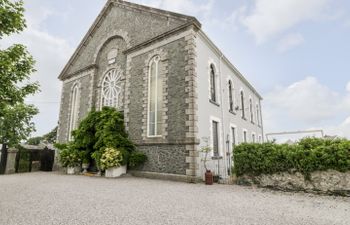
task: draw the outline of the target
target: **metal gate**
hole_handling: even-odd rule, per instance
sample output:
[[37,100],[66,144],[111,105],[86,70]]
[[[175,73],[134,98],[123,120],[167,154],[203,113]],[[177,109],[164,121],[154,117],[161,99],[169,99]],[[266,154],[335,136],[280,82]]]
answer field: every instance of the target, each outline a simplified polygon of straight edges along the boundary
[[54,162],[54,154],[55,154],[54,150],[51,150],[45,147],[45,148],[41,150],[35,149],[25,149],[23,148],[19,150],[16,156],[16,160],[15,169],[16,173],[32,172],[33,170],[48,171],[52,171],[53,166]]

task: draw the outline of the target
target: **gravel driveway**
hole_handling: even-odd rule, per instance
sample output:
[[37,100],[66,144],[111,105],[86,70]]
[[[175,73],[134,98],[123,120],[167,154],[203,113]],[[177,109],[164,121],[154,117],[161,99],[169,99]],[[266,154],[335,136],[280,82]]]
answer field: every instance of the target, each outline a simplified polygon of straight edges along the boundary
[[40,173],[21,174],[0,176],[0,225],[42,225],[59,224],[63,225],[80,224],[106,225],[113,224],[210,224],[260,224],[278,225],[285,224],[339,224],[350,225],[350,198],[319,196],[308,194],[285,193],[239,186],[221,185],[206,186],[202,184],[192,184],[128,177],[117,179],[110,179],[80,176],[71,176],[54,173]]

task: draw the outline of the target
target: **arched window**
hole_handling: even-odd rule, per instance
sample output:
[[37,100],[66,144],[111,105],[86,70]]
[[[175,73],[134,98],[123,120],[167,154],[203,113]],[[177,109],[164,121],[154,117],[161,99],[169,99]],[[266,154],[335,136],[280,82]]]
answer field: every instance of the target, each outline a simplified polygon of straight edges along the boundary
[[228,84],[229,86],[229,109],[232,113],[234,108],[233,93],[233,88],[231,80],[230,79]]
[[244,102],[245,98],[244,100],[244,94],[243,89],[240,93],[241,103],[242,117],[244,120],[245,118],[245,106]]
[[101,107],[105,106],[114,107],[118,107],[119,105],[119,98],[121,91],[121,84],[122,86],[121,77],[121,73],[119,70],[115,69],[110,69],[105,75],[102,82],[102,90]]
[[72,90],[71,97],[71,101],[70,118],[69,129],[68,136],[69,134],[68,138],[70,141],[72,137],[71,135],[72,131],[76,129],[78,124],[79,111],[80,97],[80,93],[78,84],[75,84]]
[[150,62],[149,67],[148,90],[148,136],[152,137],[153,136],[161,136],[162,120],[162,116],[163,94],[163,80],[159,72],[160,56],[155,56]]
[[249,99],[249,104],[250,116],[250,120],[253,124],[254,120],[254,116],[253,107],[252,99]]
[[216,102],[216,85],[215,72],[215,68],[213,64],[211,64],[210,67],[210,99],[215,102]]

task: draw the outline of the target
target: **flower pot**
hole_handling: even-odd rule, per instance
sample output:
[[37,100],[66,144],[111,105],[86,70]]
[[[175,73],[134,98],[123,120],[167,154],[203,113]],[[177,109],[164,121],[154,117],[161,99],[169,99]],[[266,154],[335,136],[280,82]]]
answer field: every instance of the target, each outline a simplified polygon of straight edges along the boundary
[[70,175],[74,175],[75,173],[75,167],[67,167],[67,174]]
[[126,173],[126,166],[121,166],[119,167],[115,167],[107,169],[106,169],[105,173],[105,177],[111,178],[120,177],[121,175]]
[[213,173],[209,170],[207,170],[205,174],[205,184],[208,185],[212,185],[213,183]]
[[87,173],[87,169],[89,168],[89,163],[85,163],[83,164],[82,165],[83,173]]

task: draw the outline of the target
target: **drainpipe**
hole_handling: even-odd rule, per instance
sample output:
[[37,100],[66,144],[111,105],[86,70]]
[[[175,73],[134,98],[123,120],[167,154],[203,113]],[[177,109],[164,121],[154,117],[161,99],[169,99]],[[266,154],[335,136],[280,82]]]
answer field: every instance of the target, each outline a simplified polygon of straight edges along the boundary
[[[224,108],[224,102],[223,98],[224,94],[224,88],[222,80],[221,62],[222,62],[223,55],[222,53],[219,59],[219,71],[220,87],[221,91],[220,89],[221,109],[221,114],[222,122],[221,126],[222,130],[222,138],[223,154],[223,158],[224,170],[223,177],[226,178],[227,178],[227,153],[225,149],[226,145],[225,125]],[[220,172],[220,167],[219,170]]]

